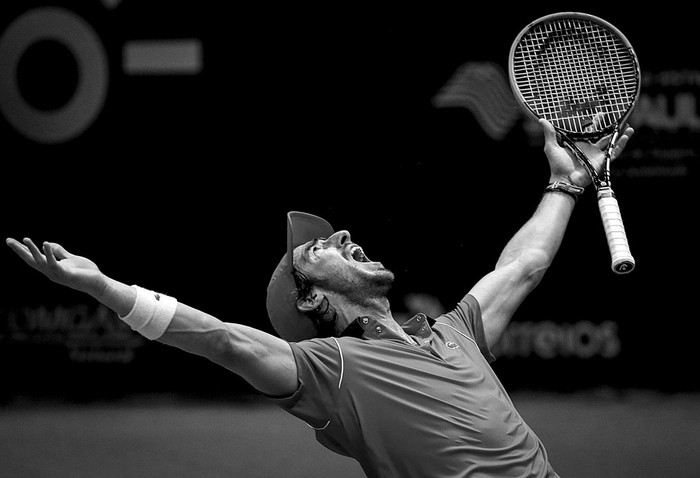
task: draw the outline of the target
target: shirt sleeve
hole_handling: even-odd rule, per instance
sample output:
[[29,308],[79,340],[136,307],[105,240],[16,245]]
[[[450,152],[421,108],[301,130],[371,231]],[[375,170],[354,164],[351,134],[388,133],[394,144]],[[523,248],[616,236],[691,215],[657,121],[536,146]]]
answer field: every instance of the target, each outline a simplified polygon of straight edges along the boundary
[[495,358],[487,344],[482,321],[480,306],[476,298],[468,293],[457,305],[453,310],[437,318],[437,322],[446,322],[473,339],[477,344],[482,354],[489,362],[493,362]]
[[293,415],[303,420],[311,427],[317,429],[325,427],[331,418],[337,397],[342,369],[342,364],[339,346],[334,338],[322,338],[290,343],[293,354],[297,367],[299,386],[293,394],[287,397],[268,397],[273,402]]

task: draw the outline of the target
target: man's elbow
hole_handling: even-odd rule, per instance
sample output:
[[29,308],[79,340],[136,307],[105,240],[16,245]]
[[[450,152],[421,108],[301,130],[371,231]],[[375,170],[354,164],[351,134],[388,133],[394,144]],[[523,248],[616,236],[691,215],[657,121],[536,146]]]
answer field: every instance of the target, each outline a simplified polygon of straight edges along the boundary
[[227,323],[212,339],[208,356],[210,360],[245,378],[253,371],[260,369],[264,364],[274,362],[277,348],[268,341],[264,340],[265,334],[240,324]]
[[526,285],[530,290],[538,285],[551,264],[553,258],[544,251],[537,249],[528,249],[522,251],[508,264],[502,265],[508,265],[513,269],[517,271],[517,281]]
[[257,346],[239,329],[239,324],[225,324],[224,326],[213,331],[207,346],[207,350],[204,355],[210,360],[236,373],[240,373],[241,366],[253,357],[255,353],[253,349]]

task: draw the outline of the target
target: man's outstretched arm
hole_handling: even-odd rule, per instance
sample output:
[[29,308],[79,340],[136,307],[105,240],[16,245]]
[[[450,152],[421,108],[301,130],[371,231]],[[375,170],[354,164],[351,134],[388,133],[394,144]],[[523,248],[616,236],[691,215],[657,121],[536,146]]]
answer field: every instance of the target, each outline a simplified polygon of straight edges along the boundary
[[[173,315],[163,333],[156,340],[206,358],[241,376],[259,391],[271,396],[282,396],[292,394],[297,388],[297,369],[289,344],[280,338],[256,329],[238,324],[224,322],[210,315],[182,303],[177,302]],[[45,242],[40,250],[28,237],[21,242],[9,238],[5,241],[11,249],[30,266],[57,283],[88,294],[125,319],[132,311],[137,301],[137,288],[125,284],[102,273],[94,262],[86,258],[72,254],[58,244]]]

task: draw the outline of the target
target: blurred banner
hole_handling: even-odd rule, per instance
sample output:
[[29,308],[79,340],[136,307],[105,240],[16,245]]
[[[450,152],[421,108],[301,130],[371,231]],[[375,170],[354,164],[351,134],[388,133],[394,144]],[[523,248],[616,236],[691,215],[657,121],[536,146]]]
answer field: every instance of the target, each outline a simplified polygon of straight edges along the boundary
[[[336,229],[347,229],[367,253],[397,273],[391,301],[398,318],[420,310],[434,316],[450,308],[493,266],[508,239],[535,209],[548,178],[541,132],[515,105],[506,73],[510,43],[527,23],[554,10],[519,6],[506,17],[496,7],[432,6],[398,11],[305,11],[294,8],[261,10],[208,4],[96,0],[89,2],[7,1],[0,6],[0,134],[4,151],[0,176],[4,236],[59,242],[71,252],[92,258],[106,273],[122,281],[161,291],[223,319],[271,331],[264,304],[268,279],[285,248],[285,211],[302,210],[325,216]],[[700,390],[700,381],[692,371],[694,340],[700,330],[689,303],[697,286],[695,245],[697,164],[700,151],[700,62],[687,49],[698,42],[691,12],[628,11],[623,5],[587,8],[612,23],[626,34],[640,58],[644,88],[630,124],[637,130],[623,157],[613,164],[613,182],[638,268],[627,277],[613,274],[595,198],[589,190],[579,202],[558,258],[540,285],[521,307],[497,349],[496,370],[507,388],[566,390],[585,387],[644,387],[674,391]],[[215,394],[251,393],[247,383],[203,359],[143,339],[93,300],[50,283],[7,250],[0,254],[0,356],[5,374],[0,399],[24,395],[99,396],[145,391]]]

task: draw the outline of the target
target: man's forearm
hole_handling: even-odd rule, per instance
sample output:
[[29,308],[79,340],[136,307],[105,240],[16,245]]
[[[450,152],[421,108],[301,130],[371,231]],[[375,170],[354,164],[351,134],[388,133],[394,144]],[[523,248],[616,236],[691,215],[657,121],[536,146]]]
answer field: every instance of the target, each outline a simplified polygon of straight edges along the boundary
[[484,329],[489,347],[494,347],[498,342],[514,313],[523,301],[538,284],[557,253],[573,209],[574,199],[563,193],[550,192],[545,194],[532,217],[518,230],[505,247],[500,256],[495,269],[484,277],[468,292],[477,299],[481,307]]
[[550,265],[561,245],[575,202],[573,198],[566,194],[558,192],[551,192],[544,194],[534,214],[511,239],[502,252],[497,262],[497,269],[516,260],[523,262],[526,266],[543,272]]

